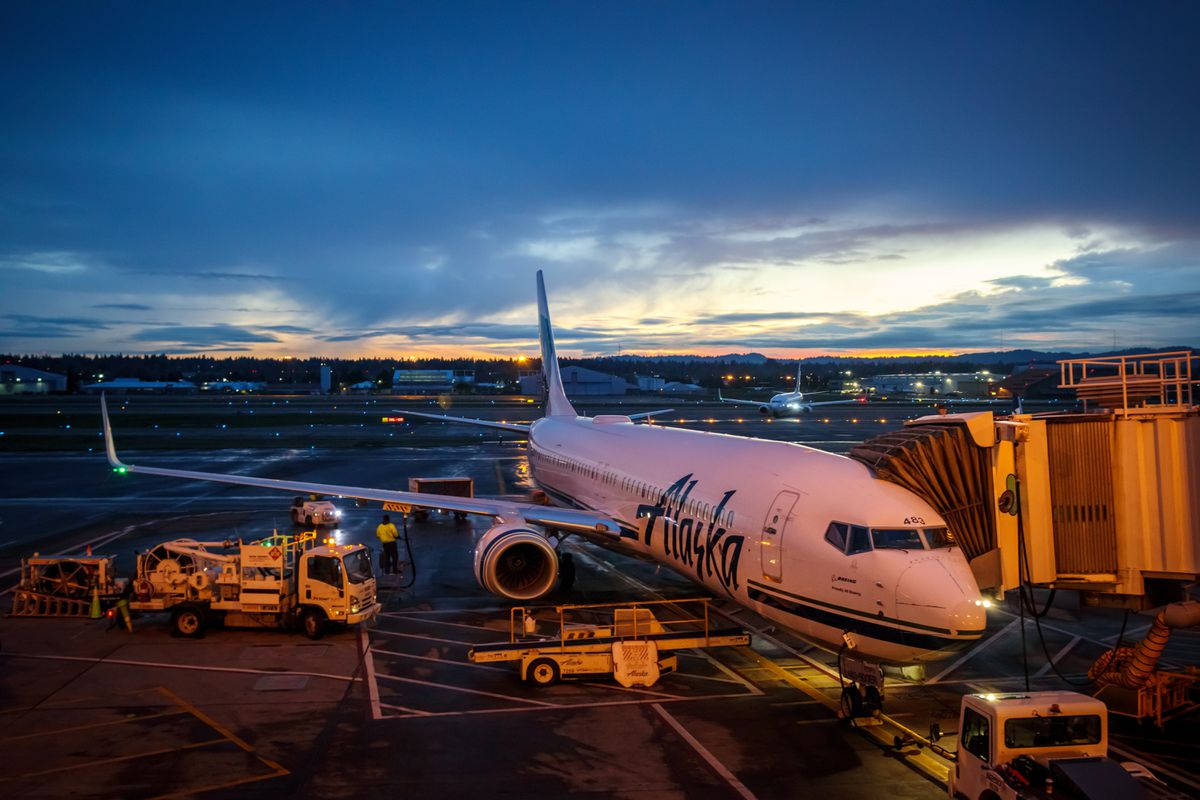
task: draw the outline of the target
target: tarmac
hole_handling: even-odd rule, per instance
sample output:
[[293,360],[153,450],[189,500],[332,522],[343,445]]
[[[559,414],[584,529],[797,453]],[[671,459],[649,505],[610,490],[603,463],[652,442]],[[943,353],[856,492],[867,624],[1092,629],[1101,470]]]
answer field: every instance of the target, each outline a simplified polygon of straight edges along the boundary
[[[479,589],[472,574],[473,545],[487,523],[434,514],[428,522],[408,524],[416,571],[379,580],[385,611],[369,628],[334,632],[315,642],[289,632],[212,629],[197,640],[171,637],[163,614],[135,618],[133,633],[88,620],[0,619],[0,795],[25,797],[353,797],[386,793],[401,797],[757,797],[920,798],[945,796],[936,774],[946,766],[910,745],[894,747],[880,730],[857,730],[837,717],[834,659],[736,606],[714,604],[714,613],[752,632],[753,646],[681,653],[678,670],[649,689],[625,689],[609,681],[564,682],[549,688],[527,687],[507,664],[472,664],[465,656],[472,645],[507,639],[508,606]],[[258,490],[111,473],[97,451],[3,452],[0,460],[0,605],[6,606],[22,555],[84,552],[116,555],[123,575],[133,566],[133,552],[172,538],[254,538],[290,528],[287,497]],[[409,476],[471,476],[479,494],[519,495],[531,489],[519,439],[428,423],[385,425],[376,417],[361,436],[379,438],[359,447],[279,447],[270,428],[241,432],[235,448],[122,451],[131,462],[366,486],[404,487]],[[889,674],[886,710],[893,721],[923,733],[933,721],[953,731],[962,693],[1025,687],[1021,628],[1009,607],[989,612],[989,637],[957,659],[932,665],[921,682]],[[766,422],[727,407],[688,404],[669,423],[795,440],[838,452],[928,410],[908,407],[830,407],[800,420]],[[1041,623],[1047,660],[1032,622],[1024,633],[1031,688],[1065,688],[1048,663],[1073,680],[1121,633],[1121,613],[1080,608],[1062,595]],[[568,539],[578,570],[573,591],[544,601],[585,603],[697,597],[701,589],[669,570]],[[1179,788],[1200,794],[1196,725],[1184,719],[1161,733],[1114,726],[1114,754],[1145,763]],[[337,540],[372,542],[380,510],[345,501]],[[1200,663],[1200,634],[1176,633],[1165,660],[1169,667]],[[1150,620],[1136,615],[1127,622],[1126,639],[1138,636]],[[488,416],[513,414],[522,404],[503,400]],[[149,421],[149,399],[136,400]]]

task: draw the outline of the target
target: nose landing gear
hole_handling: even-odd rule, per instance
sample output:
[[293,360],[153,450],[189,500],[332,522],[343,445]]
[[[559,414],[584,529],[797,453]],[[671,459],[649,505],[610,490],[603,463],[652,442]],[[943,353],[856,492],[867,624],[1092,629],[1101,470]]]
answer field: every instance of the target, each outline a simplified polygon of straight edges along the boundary
[[[878,666],[847,656],[846,651],[851,646],[848,640],[840,650],[838,658],[838,675],[842,688],[840,703],[841,716],[855,726],[861,721],[871,720],[876,721],[882,712],[884,696],[883,691],[884,686],[882,669]],[[846,637],[852,636],[847,632]]]

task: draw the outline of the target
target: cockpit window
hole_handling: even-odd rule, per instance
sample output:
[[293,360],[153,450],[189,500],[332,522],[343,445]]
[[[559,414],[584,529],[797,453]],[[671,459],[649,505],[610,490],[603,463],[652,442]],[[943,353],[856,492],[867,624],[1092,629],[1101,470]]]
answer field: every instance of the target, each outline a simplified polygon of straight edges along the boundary
[[867,528],[860,526],[849,526],[849,535],[846,552],[849,555],[870,551],[871,547],[870,537]]
[[836,522],[831,522],[828,527],[825,536],[825,540],[835,547],[839,552],[845,552],[846,539],[847,533],[847,524]]
[[926,540],[930,549],[936,549],[956,546],[952,533],[945,527],[938,527],[936,528],[928,528],[924,530]]
[[925,550],[919,531],[915,529],[872,529],[872,538],[875,549]]

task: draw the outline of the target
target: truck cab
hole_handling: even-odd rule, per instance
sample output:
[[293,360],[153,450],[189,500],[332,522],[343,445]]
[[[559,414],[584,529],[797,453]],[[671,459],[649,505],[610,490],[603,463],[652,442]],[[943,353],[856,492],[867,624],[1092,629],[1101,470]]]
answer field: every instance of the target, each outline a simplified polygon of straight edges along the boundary
[[979,800],[1011,800],[1068,796],[1074,798],[1146,796],[1147,780],[1166,789],[1140,766],[1136,778],[1127,766],[1108,759],[1108,713],[1104,702],[1083,694],[1066,691],[965,695],[960,708],[958,755],[948,786],[950,796]]
[[321,526],[336,526],[340,521],[342,513],[333,503],[322,495],[312,494],[307,496],[295,497],[290,510],[290,514],[293,524],[312,527]]
[[376,583],[369,549],[361,545],[342,545],[330,544],[313,548],[304,553],[299,569],[298,592],[298,604],[302,610],[300,619],[304,632],[312,638],[319,636],[327,623],[354,624],[370,618],[379,610],[376,595]]

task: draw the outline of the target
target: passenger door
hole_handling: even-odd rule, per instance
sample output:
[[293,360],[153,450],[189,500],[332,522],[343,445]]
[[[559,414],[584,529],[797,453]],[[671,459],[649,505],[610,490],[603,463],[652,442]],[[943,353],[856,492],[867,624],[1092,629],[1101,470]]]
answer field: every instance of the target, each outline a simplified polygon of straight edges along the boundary
[[303,589],[302,602],[318,605],[327,611],[342,605],[344,581],[340,559],[327,556],[312,556],[306,559],[307,580]]
[[784,491],[779,493],[765,519],[760,540],[760,560],[763,576],[777,582],[782,580],[784,545],[784,534],[793,514],[793,510],[799,499],[799,494],[789,491]]
[[960,741],[956,763],[954,787],[956,791],[971,799],[978,798],[988,786],[986,776],[989,771],[992,735],[989,718],[966,705],[960,721]]

